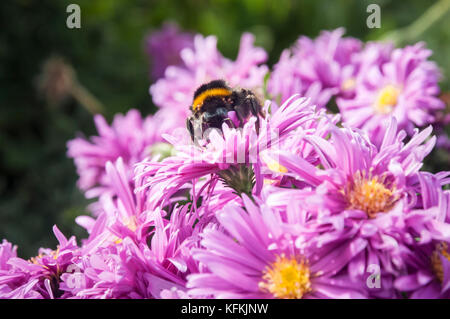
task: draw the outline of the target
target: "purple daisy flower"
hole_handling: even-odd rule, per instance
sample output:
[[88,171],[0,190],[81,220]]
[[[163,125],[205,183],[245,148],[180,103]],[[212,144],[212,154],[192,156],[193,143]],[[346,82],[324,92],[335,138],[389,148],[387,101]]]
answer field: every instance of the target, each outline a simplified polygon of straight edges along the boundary
[[445,128],[450,124],[450,93],[445,93],[440,96],[441,100],[445,103],[445,108],[436,114],[436,121],[433,125],[436,131],[437,139],[436,147],[445,150],[450,156],[450,138],[447,133]]
[[142,259],[136,257],[143,257],[136,245],[128,236],[120,244],[103,247],[90,251],[85,248],[83,252],[82,257],[77,263],[77,271],[72,273],[67,273],[62,276],[63,284],[61,285],[63,289],[70,292],[74,298],[89,298],[96,299],[119,298],[151,298],[151,287],[150,283],[151,279],[147,265]]
[[425,245],[418,245],[411,247],[411,251],[408,251],[404,256],[408,271],[406,275],[399,276],[394,283],[396,289],[407,294],[410,299],[450,299],[450,258],[449,241],[435,241]]
[[[81,249],[82,257],[77,264],[77,272],[66,274],[62,277],[64,281],[63,289],[78,298],[160,298],[163,290],[177,289],[180,293],[184,288],[186,275],[196,270],[196,264],[190,256],[190,248],[196,246],[198,234],[208,223],[208,219],[197,220],[198,214],[188,212],[188,207],[174,207],[168,219],[165,211],[158,209],[150,210],[145,199],[145,192],[133,193],[128,181],[123,162],[120,157],[114,165],[109,161],[106,165],[106,173],[112,184],[114,196],[106,193],[99,198],[99,214],[97,219],[86,216],[78,217],[77,222],[89,231],[89,238],[83,241]],[[140,179],[136,179],[136,187],[140,186]]]
[[[340,129],[331,129],[331,139],[327,140],[313,136],[305,138],[315,146],[323,168],[317,167],[300,158],[283,151],[278,156],[280,165],[286,168],[286,175],[300,180],[310,186],[309,188],[274,191],[268,194],[267,199],[268,204],[285,210],[287,203],[297,199],[298,206],[304,206],[309,212],[308,224],[302,228],[303,236],[319,246],[326,245],[346,246],[356,240],[362,240],[368,245],[364,251],[354,255],[348,266],[350,279],[359,282],[367,280],[367,268],[374,264],[382,273],[381,279],[383,288],[368,291],[372,296],[392,298],[398,296],[392,287],[394,279],[405,267],[402,255],[408,249],[404,243],[409,225],[406,219],[406,213],[418,206],[421,200],[416,194],[421,192],[417,174],[422,165],[423,158],[433,149],[435,138],[425,142],[431,131],[431,127],[420,133],[417,132],[407,144],[401,143],[407,134],[402,132],[397,133],[396,120],[393,118],[380,148],[375,147],[364,135],[346,128]],[[439,186],[448,182],[447,173],[437,174]]]
[[10,265],[8,265],[8,261],[12,258],[18,257],[17,256],[17,246],[14,246],[10,243],[4,239],[2,243],[1,245],[0,243],[0,270],[3,271],[8,270],[10,269]]
[[419,43],[413,46],[393,50],[389,60],[385,63],[373,64],[363,73],[364,79],[356,86],[354,98],[339,98],[337,103],[345,121],[349,126],[362,129],[369,133],[372,142],[378,145],[381,143],[390,116],[395,116],[399,124],[399,128],[407,131],[411,135],[415,126],[422,126],[435,122],[434,111],[444,108],[444,103],[437,97],[439,93],[438,81],[440,77],[440,73],[436,65],[427,59],[431,55],[431,51],[426,49],[423,43]]
[[173,23],[165,23],[160,30],[155,31],[148,35],[145,41],[145,49],[151,60],[151,73],[153,80],[157,80],[163,76],[167,67],[171,65],[181,67],[186,67],[180,55],[180,53],[183,49],[188,48],[192,49],[194,45],[194,34],[188,33],[180,32],[178,26]]
[[333,31],[324,31],[314,40],[304,36],[300,37],[296,45],[291,51],[285,50],[282,54],[279,62],[275,65],[268,84],[268,91],[275,98],[279,96],[282,102],[294,94],[299,94],[311,98],[313,104],[323,107],[327,104],[331,97],[339,93],[342,87],[347,87],[349,82],[347,82],[356,71],[356,65],[353,61],[356,55],[361,49],[362,44],[359,40],[350,37],[346,38],[342,37],[345,31],[342,27]]
[[147,213],[155,226],[147,234],[146,239],[137,241],[134,234],[123,235],[119,240],[107,241],[102,233],[95,235],[95,228],[91,233],[90,239],[82,246],[82,256],[77,263],[77,272],[64,274],[61,278],[64,282],[61,287],[77,298],[162,298],[174,290],[180,293],[185,291],[186,275],[198,271],[197,262],[193,260],[190,252],[192,248],[198,246],[199,239],[198,234],[209,223],[204,220],[198,222],[196,215],[188,212],[186,207],[176,207],[172,212],[169,220],[165,219],[163,214],[158,211]]
[[96,115],[94,119],[99,135],[92,137],[90,141],[80,137],[68,142],[68,156],[73,158],[79,175],[78,186],[86,192],[86,197],[96,197],[105,192],[111,190],[111,182],[108,178],[105,170],[105,166],[108,161],[114,162],[121,156],[126,168],[128,179],[132,180],[132,165],[151,155],[150,147],[156,142],[162,141],[161,134],[165,128],[160,126],[161,120],[156,116],[154,117],[150,116],[143,119],[137,110],[131,110],[125,115],[116,115],[110,127],[101,115]]
[[377,42],[367,42],[360,51],[353,54],[351,64],[347,66],[342,75],[338,97],[350,98],[354,98],[356,88],[361,85],[366,80],[367,74],[372,67],[381,65],[389,61],[394,47],[393,43]]
[[[327,200],[324,204],[327,209],[338,212],[348,208],[357,209],[366,213],[368,218],[374,218],[377,213],[389,210],[399,198],[412,195],[411,203],[415,200],[415,187],[417,183],[416,176],[423,164],[423,160],[432,150],[436,141],[435,137],[428,139],[433,128],[429,127],[421,132],[417,131],[408,143],[402,143],[406,136],[404,131],[397,132],[397,121],[392,117],[384,139],[379,148],[372,144],[363,132],[346,128],[330,128],[331,136],[329,140],[313,135],[303,138],[315,148],[322,168],[313,165],[307,161],[281,149],[276,155],[281,165],[287,169],[285,175],[301,181],[312,187],[316,187],[318,193],[327,194]],[[442,183],[446,182],[442,174]],[[289,190],[288,194],[297,190]],[[377,197],[371,197],[374,193]]]
[[75,221],[81,226],[86,229],[90,236],[83,243],[85,247],[102,246],[108,246],[113,243],[119,243],[123,238],[128,237],[132,238],[136,243],[145,242],[148,236],[148,228],[154,225],[155,215],[159,214],[159,211],[155,212],[149,210],[147,206],[144,193],[135,194],[127,176],[128,172],[121,158],[119,158],[113,165],[110,161],[106,163],[106,176],[111,182],[111,193],[105,193],[101,195],[98,201],[95,205],[96,219],[89,216],[78,216]]
[[[171,143],[176,144],[177,155],[167,158],[160,162],[154,161],[144,161],[138,165],[141,173],[137,175],[147,181],[140,190],[150,188],[148,199],[154,207],[169,203],[169,199],[179,191],[186,184],[212,174],[209,184],[214,185],[214,180],[220,179],[238,194],[246,193],[249,197],[253,191],[258,194],[262,188],[263,178],[261,174],[262,165],[267,166],[268,170],[277,172],[281,169],[275,160],[261,155],[270,149],[278,149],[282,143],[289,143],[290,136],[298,134],[299,137],[315,133],[314,127],[318,126],[322,135],[326,134],[326,126],[329,120],[322,111],[316,113],[305,98],[298,99],[294,96],[277,109],[274,105],[273,113],[260,120],[260,128],[259,135],[256,131],[255,126],[256,118],[252,118],[241,128],[230,128],[224,123],[222,131],[212,130],[201,146],[193,145],[188,141],[187,131],[184,139],[167,137]],[[294,150],[309,152],[296,145],[290,144]],[[199,192],[205,191],[206,185]],[[270,104],[266,104],[266,111]]]
[[415,239],[409,243],[409,249],[403,256],[406,266],[407,271],[396,279],[395,284],[396,289],[407,293],[409,298],[432,299],[443,298],[450,299],[450,251],[449,247],[450,241],[450,192],[441,189],[439,180],[431,174],[427,173],[423,173],[419,175],[421,187],[421,203],[422,209],[413,211],[408,214],[408,223],[412,229],[412,237]]
[[188,294],[192,296],[224,298],[286,298],[290,299],[313,298],[365,298],[358,284],[353,284],[340,274],[341,269],[348,261],[348,257],[364,248],[356,242],[351,245],[336,250],[320,249],[306,246],[302,249],[298,249],[295,245],[296,235],[286,231],[290,228],[285,226],[280,217],[276,212],[265,206],[258,207],[248,198],[244,196],[244,208],[232,202],[216,214],[220,228],[207,228],[202,235],[201,248],[192,251],[194,257],[204,269],[199,274],[193,274],[188,277]]
[[40,248],[39,255],[28,260],[17,257],[16,252],[16,248],[11,248],[11,244],[5,242],[1,245],[0,252],[1,265],[0,272],[0,298],[13,299],[43,299],[66,298],[71,297],[71,294],[65,293],[60,286],[62,275],[73,267],[80,255],[79,249],[76,243],[75,236],[68,239],[54,225],[53,230],[59,242],[59,244],[56,250],[46,249]]

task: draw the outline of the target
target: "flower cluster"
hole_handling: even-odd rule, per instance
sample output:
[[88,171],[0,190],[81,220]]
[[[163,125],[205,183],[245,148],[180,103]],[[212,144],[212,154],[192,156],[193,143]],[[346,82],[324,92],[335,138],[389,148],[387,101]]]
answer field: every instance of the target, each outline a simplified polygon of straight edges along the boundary
[[394,115],[399,123],[399,127],[411,135],[415,127],[435,123],[437,111],[444,108],[444,102],[438,98],[440,73],[436,64],[428,59],[432,52],[425,48],[424,42],[402,48],[394,48],[392,44],[380,42],[370,42],[364,45],[357,39],[343,37],[344,29],[322,32],[318,38],[314,40],[302,36],[293,48],[282,53],[280,60],[275,66],[268,87],[269,92],[283,101],[295,92],[312,98],[314,104],[324,107],[330,106],[330,101],[333,97],[345,123],[352,127],[362,129],[368,133],[373,143],[379,144],[383,138],[389,118]]
[[[0,246],[0,298],[275,298],[290,299],[313,298],[450,298],[450,191],[445,188],[450,182],[450,171],[431,172],[424,170],[424,159],[435,149],[438,139],[433,134],[433,125],[441,115],[444,104],[438,97],[439,70],[429,59],[431,53],[422,43],[397,49],[392,44],[375,42],[365,44],[356,39],[343,37],[344,29],[324,32],[315,39],[301,37],[293,48],[285,50],[265,82],[268,67],[261,64],[268,58],[264,50],[253,46],[253,38],[249,33],[242,36],[239,54],[235,62],[224,58],[217,50],[215,37],[195,36],[192,43],[184,33],[178,43],[176,29],[165,30],[179,53],[179,60],[164,69],[164,74],[150,89],[154,103],[161,108],[155,115],[144,118],[135,110],[116,116],[110,127],[101,115],[94,118],[99,134],[89,140],[80,137],[68,142],[68,155],[74,159],[80,178],[78,184],[88,197],[96,198],[93,213],[75,219],[90,234],[78,244],[75,238],[68,239],[54,226],[54,232],[59,242],[57,250],[41,249],[38,256],[27,260],[17,257],[17,248],[5,240]],[[260,114],[250,116],[237,126],[228,120],[193,143],[184,125],[196,87],[213,79],[224,79],[232,86],[248,88],[264,100]],[[150,47],[157,47],[157,40],[153,40]]]

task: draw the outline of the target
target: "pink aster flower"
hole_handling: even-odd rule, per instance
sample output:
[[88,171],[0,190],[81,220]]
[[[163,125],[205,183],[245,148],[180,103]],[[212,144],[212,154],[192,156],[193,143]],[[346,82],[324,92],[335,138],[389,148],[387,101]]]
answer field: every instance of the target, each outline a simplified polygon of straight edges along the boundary
[[[170,203],[170,198],[178,193],[180,189],[202,177],[207,177],[212,174],[217,179],[220,172],[227,172],[231,183],[234,175],[236,179],[235,192],[252,192],[254,184],[254,173],[251,166],[253,162],[258,166],[258,159],[250,155],[256,154],[257,136],[254,127],[254,120],[250,120],[244,127],[242,132],[235,129],[231,129],[224,125],[224,136],[214,130],[208,137],[212,140],[205,148],[187,144],[185,151],[179,150],[176,156],[167,158],[160,162],[152,161],[143,162],[137,167],[142,166],[141,173],[147,182],[139,191],[149,188],[149,201],[154,207]],[[196,198],[204,191],[212,191],[206,185],[197,191]],[[213,179],[208,184],[213,185]],[[240,158],[236,158],[239,152]]]
[[165,23],[161,29],[153,32],[147,36],[145,43],[145,49],[151,60],[151,74],[153,79],[156,80],[164,76],[166,68],[171,65],[181,67],[185,66],[181,57],[180,53],[183,49],[188,48],[192,49],[193,47],[194,38],[193,34],[189,33],[180,32],[178,26],[173,23]]
[[341,270],[348,261],[351,251],[359,251],[362,247],[357,243],[335,250],[306,246],[299,250],[295,245],[296,235],[288,232],[280,216],[276,212],[265,206],[257,206],[248,198],[244,196],[244,208],[232,202],[215,214],[222,228],[210,228],[204,231],[202,235],[201,248],[193,250],[193,256],[205,269],[200,273],[188,276],[188,294],[193,296],[223,298],[286,298],[290,299],[313,298],[365,298],[358,284],[352,283],[340,274]]
[[89,299],[105,299],[109,298],[132,299],[152,298],[156,286],[158,282],[151,273],[148,262],[137,244],[127,237],[119,244],[100,248],[89,252],[85,250],[81,258],[76,264],[77,268],[77,272],[69,273],[64,274],[62,288],[72,294],[74,298]]
[[105,166],[108,161],[114,162],[121,156],[127,172],[128,179],[132,180],[132,165],[151,155],[150,147],[156,142],[161,141],[161,134],[165,128],[159,116],[150,116],[143,119],[137,110],[131,110],[125,115],[116,115],[110,127],[101,115],[96,115],[94,119],[99,135],[93,137],[89,140],[79,137],[68,142],[68,156],[73,158],[79,175],[78,185],[82,190],[87,191],[86,196],[91,197],[96,197],[105,191],[110,191],[111,187],[111,182],[108,178],[105,170]]
[[351,64],[346,67],[344,72],[342,73],[338,97],[351,98],[355,97],[355,91],[358,86],[363,85],[368,73],[372,67],[377,67],[389,61],[394,47],[393,43],[385,42],[367,42],[360,51],[353,54]]
[[150,91],[154,103],[161,108],[168,109],[172,118],[179,119],[179,126],[184,128],[186,116],[188,116],[190,104],[195,91],[199,86],[214,79],[223,79],[233,87],[238,86],[262,92],[263,81],[264,77],[268,70],[267,66],[261,65],[267,58],[266,52],[261,48],[253,46],[254,39],[253,35],[246,33],[242,35],[239,52],[235,61],[232,61],[222,56],[217,49],[217,38],[213,36],[204,37],[200,35],[195,36],[193,49],[187,48],[181,51],[181,57],[186,67],[170,66],[166,69],[165,76],[150,87]]
[[393,50],[389,60],[385,63],[374,64],[366,70],[363,81],[356,86],[354,98],[343,98],[336,100],[344,120],[349,126],[362,129],[368,132],[373,143],[377,144],[381,143],[390,116],[395,116],[398,122],[399,128],[404,130],[411,135],[415,126],[423,126],[434,122],[434,112],[444,107],[443,102],[437,97],[439,93],[438,81],[440,76],[439,70],[435,64],[427,59],[432,53],[426,49],[423,43],[419,43],[413,46]]
[[0,270],[0,298],[13,299],[43,299],[66,298],[70,297],[71,295],[63,291],[60,286],[62,274],[68,271],[76,263],[79,256],[79,250],[74,237],[67,239],[55,225],[53,231],[59,242],[59,244],[56,250],[46,249],[40,248],[39,255],[28,260],[17,257],[16,252],[16,248],[12,248],[10,244],[5,242],[1,245],[0,252],[1,267]]
[[412,299],[450,299],[450,280],[449,276],[450,270],[450,260],[449,241],[435,241],[425,245],[417,245],[412,247],[410,251],[404,255],[406,265],[407,263],[408,274],[398,277],[395,282],[395,288],[403,292],[407,293],[408,297]]
[[134,194],[134,183],[129,182],[128,172],[121,157],[114,164],[110,162],[106,162],[106,176],[111,182],[111,192],[102,194],[95,206],[96,218],[88,216],[78,216],[75,221],[81,226],[86,229],[90,236],[87,240],[83,241],[84,248],[92,249],[92,247],[106,247],[113,243],[120,242],[123,238],[128,237],[132,238],[137,243],[146,241],[148,234],[148,228],[154,225],[154,216],[160,213],[159,211],[154,212],[148,209],[145,198],[145,193]]
[[[311,186],[316,187],[318,191],[329,195],[326,205],[330,210],[340,211],[350,206],[355,207],[367,213],[370,218],[387,208],[400,196],[414,196],[414,187],[417,182],[416,176],[423,164],[423,160],[432,150],[436,141],[435,136],[428,139],[433,128],[429,127],[421,132],[416,130],[415,134],[408,143],[402,143],[406,136],[404,131],[398,132],[396,119],[392,118],[383,141],[380,147],[373,145],[364,132],[347,128],[330,128],[331,136],[329,140],[313,135],[303,138],[314,147],[319,157],[322,168],[313,165],[301,158],[294,156],[287,151],[281,150],[277,155],[279,162],[286,170],[286,175],[302,181]],[[384,192],[386,189],[385,197],[381,197],[383,205],[378,206],[378,202],[371,203],[365,196],[367,188]]]
[[[76,221],[89,231],[89,238],[83,241],[81,249],[82,259],[77,262],[77,273],[65,274],[63,289],[77,298],[160,298],[162,291],[176,289],[181,292],[184,288],[185,276],[196,269],[197,265],[190,256],[190,248],[196,246],[198,234],[209,221],[208,219],[197,220],[198,215],[188,211],[188,206],[177,206],[172,209],[169,217],[165,211],[158,209],[149,209],[145,192],[134,193],[128,181],[123,161],[119,158],[114,164],[109,161],[106,165],[106,174],[111,181],[114,195],[105,192],[99,199],[99,213],[96,219],[88,216],[79,216]],[[136,179],[136,186],[140,187],[140,179]]]
[[[137,241],[136,236],[128,232],[117,240],[107,242],[101,233],[83,244],[82,251],[82,256],[76,264],[77,272],[63,274],[63,279],[62,289],[69,292],[76,298],[162,298],[174,289],[180,293],[185,291],[186,275],[197,271],[197,262],[193,260],[190,252],[192,248],[198,246],[199,239],[198,234],[208,224],[207,220],[197,221],[196,215],[188,212],[187,206],[174,208],[169,219],[161,212],[148,213],[153,223],[152,230],[149,230],[144,240]],[[93,237],[94,229],[89,237]]]
[[8,261],[12,258],[18,257],[17,256],[17,246],[14,246],[10,243],[4,239],[2,243],[1,245],[0,243],[0,270],[4,271],[10,269],[10,265],[8,265]]
[[279,62],[275,65],[269,81],[268,88],[269,93],[275,98],[280,97],[282,102],[294,94],[299,94],[311,98],[313,104],[323,107],[327,104],[331,97],[339,93],[342,87],[346,85],[345,81],[351,78],[351,75],[355,73],[356,65],[353,61],[356,55],[361,49],[361,42],[354,38],[342,38],[345,31],[342,27],[333,31],[324,31],[314,40],[304,36],[300,37],[295,47],[291,50],[285,50],[282,54]]
[[396,279],[395,284],[396,289],[407,293],[410,298],[431,299],[450,298],[450,251],[449,247],[450,241],[450,195],[449,191],[443,191],[437,178],[431,174],[427,173],[419,174],[422,197],[422,209],[417,209],[408,214],[408,223],[413,230],[411,234],[414,240],[409,242],[409,248],[402,257],[405,261],[407,271]]
[[[325,245],[346,246],[357,240],[363,240],[367,245],[363,252],[354,255],[348,266],[349,275],[352,281],[367,281],[367,268],[372,264],[381,269],[381,289],[368,290],[371,296],[390,298],[398,296],[393,288],[393,280],[405,267],[402,255],[406,249],[405,238],[414,227],[418,229],[432,228],[432,224],[423,222],[415,225],[406,215],[410,210],[418,207],[423,200],[416,193],[425,195],[418,182],[418,173],[424,157],[431,151],[435,142],[435,138],[425,141],[431,132],[431,127],[421,132],[417,132],[407,144],[402,142],[406,135],[403,131],[398,133],[395,119],[393,118],[380,148],[370,143],[366,136],[347,128],[339,129],[331,129],[331,137],[328,141],[314,136],[306,138],[317,148],[322,168],[310,164],[305,160],[291,155],[285,151],[279,155],[279,163],[287,169],[285,175],[304,181],[311,188],[299,189],[291,189],[269,192],[267,196],[267,203],[272,206],[285,209],[288,202],[296,201],[300,207],[305,207],[309,220],[302,230],[302,236],[320,246]],[[436,176],[439,187],[448,182],[447,173],[441,173]]]
[[445,103],[445,108],[436,114],[436,121],[433,125],[436,131],[437,139],[436,147],[445,150],[450,156],[450,137],[446,131],[446,127],[450,126],[450,93],[445,93],[440,96],[441,100]]
[[[289,139],[296,136],[300,139],[305,135],[315,134],[315,125],[319,125],[321,134],[326,134],[326,125],[321,122],[321,116],[326,123],[330,120],[321,112],[316,113],[306,100],[294,96],[277,109],[274,105],[273,113],[260,121],[260,128],[259,135],[256,131],[255,126],[256,118],[252,118],[241,128],[231,128],[224,124],[222,131],[212,130],[202,145],[191,145],[186,132],[184,139],[168,137],[171,143],[176,144],[177,154],[160,162],[154,161],[145,161],[139,164],[140,172],[139,176],[147,181],[141,189],[150,188],[148,199],[154,207],[169,203],[169,199],[187,184],[212,174],[209,184],[214,186],[214,180],[220,179],[238,194],[246,193],[249,197],[253,191],[258,194],[262,188],[263,178],[260,170],[266,165],[268,170],[277,172],[278,168],[275,160],[271,158],[264,158],[263,153],[270,149],[277,149],[284,143],[290,143],[291,149],[306,153],[309,151],[302,149],[299,145],[294,145]],[[196,192],[211,191],[206,185]],[[270,104],[265,104],[267,109]]]

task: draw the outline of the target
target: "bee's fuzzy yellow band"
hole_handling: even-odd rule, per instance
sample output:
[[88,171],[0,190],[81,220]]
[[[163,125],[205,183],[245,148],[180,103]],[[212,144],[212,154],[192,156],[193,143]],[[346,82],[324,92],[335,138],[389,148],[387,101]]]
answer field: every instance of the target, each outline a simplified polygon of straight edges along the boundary
[[193,110],[196,111],[200,109],[205,99],[209,97],[218,96],[227,96],[231,95],[231,91],[227,89],[223,88],[212,88],[214,89],[210,89],[203,92],[194,99],[192,106]]

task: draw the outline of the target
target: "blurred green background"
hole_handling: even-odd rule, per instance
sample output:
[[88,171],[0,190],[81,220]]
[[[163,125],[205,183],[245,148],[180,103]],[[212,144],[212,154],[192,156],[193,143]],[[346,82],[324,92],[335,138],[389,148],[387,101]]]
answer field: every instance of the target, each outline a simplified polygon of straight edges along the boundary
[[[50,227],[56,223],[66,235],[87,236],[74,222],[74,217],[83,213],[88,202],[76,187],[76,173],[72,160],[66,157],[66,142],[80,132],[88,136],[95,134],[92,115],[73,98],[67,98],[61,103],[51,103],[38,89],[38,79],[45,61],[51,56],[59,56],[72,65],[79,82],[105,106],[105,115],[110,121],[115,113],[138,107],[145,115],[156,111],[148,92],[151,81],[149,77],[149,59],[144,52],[144,39],[149,32],[158,28],[167,20],[176,22],[182,30],[217,36],[219,49],[226,57],[235,58],[241,33],[247,31],[255,33],[257,45],[263,46],[270,54],[269,65],[273,65],[278,59],[280,52],[294,42],[300,34],[316,37],[320,30],[345,26],[347,34],[365,40],[377,39],[390,31],[406,27],[418,19],[434,2],[430,1],[359,0],[309,1],[277,0],[266,1],[252,0],[188,0],[184,1],[164,0],[160,1],[92,0],[65,1],[59,0],[2,0],[0,6],[0,238],[5,238],[19,246],[19,254],[25,258],[36,254],[39,247],[53,247],[56,243]],[[442,90],[449,91],[450,59],[450,17],[448,13],[421,34],[409,34],[399,38],[406,44],[422,40],[434,51],[433,58],[443,70]],[[67,29],[66,24],[66,8],[71,2],[81,6],[81,29]],[[381,6],[381,29],[369,29],[366,25],[367,5],[375,2]]]

